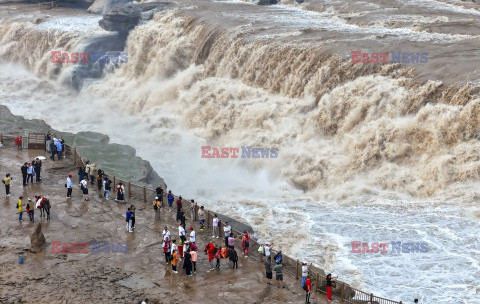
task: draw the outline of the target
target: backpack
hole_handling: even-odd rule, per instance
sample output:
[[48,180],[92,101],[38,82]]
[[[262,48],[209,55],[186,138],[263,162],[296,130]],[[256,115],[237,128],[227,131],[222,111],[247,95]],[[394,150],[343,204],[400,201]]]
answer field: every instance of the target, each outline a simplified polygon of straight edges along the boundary
[[280,263],[282,260],[282,255],[281,254],[277,254],[275,257],[275,261],[276,263]]
[[154,202],[154,209],[155,211],[158,210],[158,207],[156,202]]
[[307,285],[305,282],[303,285],[303,288],[306,292],[307,290]]
[[16,206],[17,210],[19,208],[19,204],[17,202]]

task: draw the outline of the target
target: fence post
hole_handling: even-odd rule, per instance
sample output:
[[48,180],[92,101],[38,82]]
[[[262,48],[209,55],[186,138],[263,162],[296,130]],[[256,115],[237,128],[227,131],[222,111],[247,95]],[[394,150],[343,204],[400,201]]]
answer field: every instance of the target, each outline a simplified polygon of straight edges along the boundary
[[373,293],[371,293],[370,296],[370,302],[373,302]]
[[341,303],[343,303],[343,298],[344,294],[345,284],[342,283],[342,285],[340,297]]
[[146,186],[144,186],[143,189],[144,199],[145,204],[147,200],[146,199]]
[[298,274],[299,266],[299,262],[300,261],[296,260],[296,266],[295,277],[297,281],[299,277]]
[[208,209],[207,214],[207,228],[210,228],[210,212]]
[[116,192],[117,187],[116,186],[116,178],[117,177],[113,176],[114,189],[113,192]]
[[77,165],[77,154],[75,146],[73,150],[75,151],[73,151],[75,164]]
[[197,203],[195,203],[193,207],[194,217],[194,221],[197,221]]
[[130,200],[131,196],[131,183],[129,180],[128,185],[128,197]]
[[315,289],[316,292],[318,292],[320,285],[319,277],[319,273],[317,271],[316,276],[316,284],[317,282]]

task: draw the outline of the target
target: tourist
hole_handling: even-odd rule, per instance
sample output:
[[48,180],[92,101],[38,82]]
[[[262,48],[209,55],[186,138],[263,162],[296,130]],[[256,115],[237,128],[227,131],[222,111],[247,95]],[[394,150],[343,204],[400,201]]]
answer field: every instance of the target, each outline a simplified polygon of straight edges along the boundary
[[205,225],[206,214],[204,209],[204,205],[203,207],[202,205],[198,211],[198,214],[200,227],[200,231],[203,231],[205,228],[204,223]]
[[180,221],[182,226],[183,224],[184,228],[186,224],[185,212],[183,208],[181,210],[180,208],[179,214],[179,216],[178,214]]
[[40,182],[41,180],[41,170],[42,164],[41,160],[37,157],[36,159],[32,161],[32,164],[35,170],[36,180],[36,182]]
[[216,268],[219,269],[220,269],[220,260],[222,257],[222,248],[220,245],[219,247],[215,253],[216,263]]
[[48,197],[45,197],[43,203],[44,212],[46,213],[47,219],[48,220],[50,220],[50,213],[51,205],[49,200]]
[[177,221],[180,220],[180,210],[181,210],[183,205],[182,201],[182,197],[180,195],[176,202],[177,208],[177,215],[176,219]]
[[190,241],[191,243],[195,243],[196,238],[196,234],[193,227],[190,227]]
[[310,296],[312,287],[310,279],[310,275],[309,277],[308,275],[305,281],[306,301],[305,303],[308,304],[310,303]]
[[84,201],[88,201],[89,200],[88,197],[88,184],[86,176],[83,181],[81,183],[81,187],[83,198]]
[[149,300],[147,297],[145,300],[140,303],[142,304],[149,304]]
[[176,243],[176,239],[173,239],[171,245],[171,252],[173,255],[173,251],[176,250],[178,253],[178,247]]
[[131,210],[129,207],[126,213],[126,219],[127,225],[126,223],[126,228],[128,232],[133,232],[132,229],[132,223]]
[[[307,278],[308,274],[308,267],[307,262],[303,261],[305,262],[302,262],[302,278],[301,287],[304,288],[305,282]],[[312,265],[311,263],[310,266]]]
[[161,202],[163,203],[163,188],[160,184],[156,189],[156,195]]
[[232,249],[234,249],[234,247],[236,239],[234,238],[234,234],[232,233],[230,233],[229,237],[227,239],[227,246],[225,247]]
[[216,214],[214,214],[213,221],[213,234],[212,238],[217,238],[218,240],[219,236],[219,220]]
[[57,148],[53,139],[50,143],[50,151],[52,155],[50,157],[53,161],[55,160],[55,156],[57,153]]
[[228,221],[226,222],[225,223],[225,224],[223,228],[225,236],[225,247],[228,247],[228,239],[230,236],[231,230],[231,226],[230,226]]
[[122,182],[119,182],[118,186],[117,184],[117,197],[116,201],[124,201],[124,193],[125,189]]
[[28,172],[27,174],[28,168],[28,164],[26,161],[23,166],[21,168],[22,175],[23,181],[23,186],[26,186],[27,184],[27,180]]
[[192,198],[191,203],[189,209],[192,222],[194,221],[195,217],[195,206],[196,206],[194,201]]
[[[197,253],[197,249],[195,245],[196,244],[192,244],[190,249],[190,253],[193,267],[193,273],[196,273],[196,265],[198,257]],[[194,248],[196,249],[193,249]]]
[[168,230],[167,226],[165,226],[163,231],[162,233],[164,240],[168,238],[169,240],[170,238],[170,232]]
[[81,183],[81,182],[84,178],[85,174],[85,170],[81,167],[79,167],[78,170],[77,174],[79,177],[79,183]]
[[136,209],[134,205],[131,205],[130,209],[131,215],[132,223],[131,227],[132,229],[135,228],[135,211]]
[[177,269],[177,265],[179,261],[179,257],[177,251],[178,250],[172,250],[173,254],[171,263],[172,267],[172,271],[175,273],[178,273]]
[[105,177],[104,186],[105,193],[104,194],[105,197],[108,201],[110,198],[110,194],[112,181],[107,177]]
[[189,248],[188,251],[187,249],[184,255],[184,258],[183,269],[185,269],[187,277],[188,276],[192,276],[191,271],[192,273],[192,264],[190,250]]
[[213,261],[215,257],[215,248],[213,244],[211,243],[210,242],[207,246],[207,251],[210,267],[210,271],[212,271],[214,270]]
[[163,243],[163,249],[165,256],[165,258],[167,265],[170,261],[170,241],[169,237],[165,237]]
[[19,222],[23,221],[22,217],[23,213],[22,208],[22,201],[23,197],[21,195],[18,200],[17,206],[16,206],[19,213]]
[[34,210],[35,206],[34,203],[31,198],[28,198],[28,202],[27,205],[29,217],[30,221],[34,222]]
[[418,304],[419,299],[418,301],[418,299],[414,299],[414,304]]
[[160,202],[158,197],[155,197],[155,200],[153,202],[153,206],[155,213],[155,221],[160,221]]
[[[170,189],[167,196],[168,206],[171,208],[172,208],[173,200],[174,202],[174,197]],[[171,209],[170,210],[169,208],[169,212],[171,212]]]
[[16,138],[15,136],[15,140],[14,140],[16,145],[19,150],[23,149],[22,148],[22,137],[19,135],[18,134]]
[[49,153],[51,152],[50,145],[52,137],[51,133],[49,130],[46,135],[46,152]]
[[94,185],[97,171],[96,165],[93,162],[90,166],[89,172],[90,178],[90,184],[93,185]]
[[232,261],[233,263],[233,269],[238,269],[238,256],[236,251],[232,248],[231,247],[228,251],[228,256],[231,262]]
[[87,181],[89,180],[90,172],[90,167],[91,167],[90,163],[87,163],[85,167],[85,172],[87,180]]
[[6,173],[6,177],[1,181],[4,183],[5,187],[6,195],[7,197],[11,196],[10,191],[10,186],[12,178],[11,179],[9,172],[7,175]]
[[184,227],[181,223],[178,228],[179,236],[179,237],[183,242],[186,241],[186,235]]
[[242,237],[242,253],[246,256],[244,257],[248,257],[249,244],[250,238],[250,237],[247,231],[244,231],[244,235]]
[[0,143],[0,149],[2,149],[4,147],[3,142],[3,140],[1,140]]
[[32,184],[33,184],[33,177],[35,173],[35,169],[34,168],[31,164],[32,163],[28,163],[27,174],[27,182],[28,184],[29,179]]
[[272,243],[271,245],[269,242],[265,242],[265,245],[263,247],[264,253],[266,257],[269,257],[271,254],[271,249],[272,249],[274,244]]
[[332,277],[331,273],[327,274],[326,278],[327,296],[327,303],[330,303],[332,294],[331,288],[332,286],[332,281],[336,281],[338,277]]
[[265,264],[265,266],[267,282],[268,285],[271,285],[271,281],[273,274],[272,272],[271,257],[268,257],[264,264]]
[[285,284],[283,280],[283,266],[281,263],[277,263],[273,268],[274,269],[276,273],[276,277],[277,287],[280,288],[280,284],[282,284],[283,288],[285,288]]
[[72,194],[72,182],[71,177],[72,179],[72,175],[69,175],[67,178],[66,184],[65,185],[67,189],[67,198],[70,198]]
[[62,158],[63,148],[62,142],[59,140],[57,140],[56,145],[56,149],[58,156],[59,161]]
[[33,160],[32,163],[34,169],[35,167],[35,180],[37,183],[41,181],[42,179],[41,175],[40,177],[40,173],[42,170],[42,162],[38,157]]
[[104,174],[103,170],[99,169],[98,169],[96,177],[97,181],[97,187],[99,191],[102,189],[103,182],[103,178]]

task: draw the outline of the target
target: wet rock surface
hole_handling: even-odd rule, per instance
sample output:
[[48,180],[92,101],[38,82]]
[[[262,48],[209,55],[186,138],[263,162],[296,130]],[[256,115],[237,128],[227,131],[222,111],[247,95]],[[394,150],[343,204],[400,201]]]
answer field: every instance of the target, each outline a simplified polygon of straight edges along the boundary
[[[44,152],[33,150],[18,151],[10,148],[0,149],[0,166],[12,174],[12,197],[7,197],[0,192],[0,213],[8,215],[3,218],[0,230],[0,303],[10,304],[17,303],[45,303],[137,303],[148,297],[152,303],[218,303],[220,299],[228,298],[230,303],[304,303],[304,292],[300,287],[300,282],[285,274],[287,289],[280,289],[266,285],[263,264],[253,257],[244,257],[236,247],[239,257],[239,268],[234,270],[228,260],[222,260],[220,271],[208,272],[208,258],[202,251],[205,244],[212,241],[210,229],[200,231],[197,223],[187,218],[187,226],[194,226],[197,233],[198,253],[197,272],[191,277],[187,277],[180,262],[178,275],[172,272],[170,264],[166,264],[162,248],[161,232],[166,225],[175,239],[178,234],[178,224],[175,220],[175,211],[162,207],[160,221],[154,222],[154,211],[150,204],[133,199],[129,200],[127,206],[133,204],[137,207],[134,233],[126,233],[125,220],[126,205],[103,199],[93,187],[89,189],[90,200],[84,203],[79,186],[75,182],[72,199],[67,199],[64,185],[66,176],[76,170],[72,160],[68,159],[53,162],[47,159],[44,163],[44,172],[41,183],[30,184],[26,187],[22,186],[20,169],[21,163]],[[35,213],[35,224],[28,221],[19,222],[15,207],[19,195],[31,197],[37,194],[48,195],[52,205],[50,222],[40,218],[39,213]],[[41,229],[46,238],[45,249],[37,254],[27,250],[30,241],[29,236],[38,221],[43,225]],[[92,242],[110,244],[126,244],[128,252],[106,250],[94,250]],[[312,303],[322,303],[321,294],[313,294]],[[75,249],[74,243],[89,245],[84,251]],[[24,257],[24,264],[17,264],[18,256]],[[213,240],[217,246],[224,242],[221,238]],[[57,252],[65,246],[67,252]]]

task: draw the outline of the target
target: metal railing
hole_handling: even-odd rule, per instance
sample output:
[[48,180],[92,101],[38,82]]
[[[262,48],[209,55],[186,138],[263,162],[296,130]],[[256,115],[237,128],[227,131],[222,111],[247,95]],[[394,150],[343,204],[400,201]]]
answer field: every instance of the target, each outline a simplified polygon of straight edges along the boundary
[[[372,304],[402,304],[402,301],[394,301],[379,297],[352,287],[346,283],[338,280],[333,283],[332,290],[332,295],[333,299],[340,303],[359,304],[366,304],[369,302]],[[153,202],[156,196],[156,190],[145,186],[135,184],[112,175],[105,173],[113,182],[112,192],[116,193],[116,185],[121,181],[125,188],[125,199],[132,199],[143,200],[144,203],[149,202]],[[309,272],[314,292],[327,294],[326,280],[325,273],[320,269],[314,266],[309,266]],[[283,261],[284,271],[295,278],[296,280],[301,279],[301,265],[300,261],[287,256],[282,253]],[[76,148],[69,145],[65,145],[65,156],[69,156],[73,158],[78,167],[84,168],[86,166]],[[264,258],[263,254],[259,253],[258,250],[261,245],[251,237],[249,245],[249,255],[263,262]],[[207,229],[212,229],[212,221],[214,213],[209,210],[205,210],[206,216],[206,221],[205,225]],[[182,203],[186,212],[186,216],[190,214],[191,201],[183,198]],[[199,207],[196,202],[194,205],[194,216],[193,221],[197,221]],[[223,221],[219,219],[219,233],[222,237],[223,225]],[[232,231],[236,237],[243,233],[233,228]],[[272,258],[279,251],[275,250],[271,250],[271,254]],[[241,240],[236,240],[236,246],[241,246]],[[167,191],[164,191],[163,202],[167,195]],[[175,202],[179,197],[174,195]],[[14,136],[10,139],[14,140]],[[10,137],[2,137],[9,139]]]

